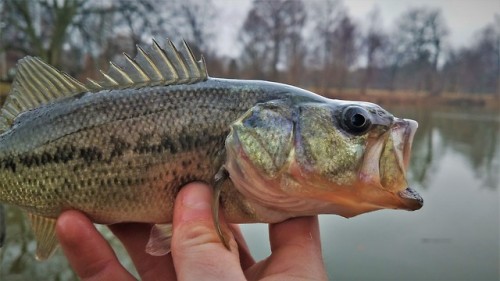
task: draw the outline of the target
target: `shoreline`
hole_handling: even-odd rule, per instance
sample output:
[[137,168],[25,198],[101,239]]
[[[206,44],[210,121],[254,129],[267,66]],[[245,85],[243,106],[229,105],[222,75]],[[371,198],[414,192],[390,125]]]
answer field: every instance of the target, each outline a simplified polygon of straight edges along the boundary
[[[321,91],[313,88],[308,89],[329,98],[335,99],[372,102],[382,106],[387,105],[407,105],[411,104],[417,106],[427,106],[431,107],[436,106],[467,107],[500,109],[500,95],[490,94],[474,94],[452,93],[444,93],[434,96],[424,92],[396,91],[377,90],[369,89],[364,95],[358,90],[348,89],[341,92],[334,90]],[[10,84],[0,82],[0,104],[3,104],[10,88]]]
[[452,93],[443,93],[435,96],[421,92],[419,93],[407,91],[394,91],[394,92],[383,90],[369,90],[364,94],[360,93],[359,90],[346,90],[342,92],[332,91],[328,91],[323,95],[328,98],[337,99],[372,102],[381,105],[404,105],[427,106],[431,107],[435,106],[464,107],[487,108],[492,109],[500,109],[500,95],[488,94],[474,94]]

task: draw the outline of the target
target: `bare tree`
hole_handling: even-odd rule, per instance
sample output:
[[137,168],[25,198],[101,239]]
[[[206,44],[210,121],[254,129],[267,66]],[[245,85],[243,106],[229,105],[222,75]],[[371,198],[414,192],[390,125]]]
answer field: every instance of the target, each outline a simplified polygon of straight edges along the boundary
[[302,84],[305,70],[304,61],[307,51],[302,34],[306,21],[306,12],[302,4],[295,4],[290,7],[291,10],[290,15],[290,22],[289,26],[290,30],[288,33],[289,38],[287,42],[286,50],[287,48],[286,60],[288,72],[288,78],[286,82],[297,85]]
[[333,52],[332,52],[335,69],[337,73],[337,79],[336,84],[338,92],[342,92],[348,81],[348,76],[352,66],[355,62],[358,54],[357,36],[357,27],[350,17],[346,14],[341,20],[338,26],[334,31],[332,35],[333,37]]
[[276,1],[255,0],[242,28],[240,39],[243,44],[244,48],[242,56],[244,63],[254,70],[254,77],[261,77],[267,74],[271,80],[279,80],[279,70],[290,65],[290,61],[299,57],[300,48],[301,34],[305,19],[305,14],[302,1],[286,0],[274,0]]
[[26,54],[36,54],[52,64],[58,65],[63,45],[67,37],[67,31],[75,16],[83,6],[83,1],[74,0],[72,1],[38,1],[16,0],[6,0],[4,4],[4,11],[6,26],[6,30],[2,33],[4,44],[4,50],[15,49]]
[[457,51],[452,51],[442,70],[446,84],[446,90],[451,91],[474,93],[495,93],[500,96],[499,84],[500,76],[500,17],[496,17],[493,23],[489,24],[479,31],[475,37],[474,43],[469,46]]
[[41,0],[37,1],[19,0],[5,0],[3,11],[5,15],[6,28],[2,35],[3,48],[8,51],[14,50],[23,54],[36,55],[54,65],[58,66],[62,64],[61,58],[64,52],[78,50],[80,54],[85,51],[100,50],[105,38],[117,30],[119,14],[126,19],[133,11],[138,19],[145,15],[140,13],[146,10],[142,8],[149,2],[145,1],[115,1],[103,2],[95,0],[65,0],[57,1]]
[[436,95],[440,90],[436,83],[436,78],[438,74],[438,66],[442,51],[443,42],[448,34],[448,29],[440,10],[436,9],[423,7],[424,8],[411,8],[401,16],[397,22],[397,29],[394,35],[397,39],[392,43],[400,45],[395,47],[396,50],[395,55],[398,57],[393,60],[395,64],[395,69],[401,70],[400,67],[404,66],[409,74],[406,78],[413,82],[415,90],[425,90]]
[[386,35],[383,30],[381,22],[379,9],[375,9],[371,11],[368,17],[368,28],[362,42],[366,61],[366,66],[360,87],[361,87],[361,93],[365,94],[367,88],[372,80],[374,72],[374,69],[378,67],[381,62],[383,55],[384,48],[386,47],[387,41]]
[[335,40],[333,35],[346,13],[346,11],[339,0],[326,0],[324,1],[317,1],[310,3],[311,6],[309,18],[311,22],[313,31],[309,39],[310,39],[313,50],[310,52],[311,56],[311,64],[319,67],[315,70],[321,72],[317,75],[319,78],[318,85],[324,93],[333,85],[333,81],[338,79],[332,79],[336,73],[334,67],[334,61],[335,57],[333,56]]
[[[2,0],[2,30],[0,41],[0,50],[15,52],[25,55],[35,55],[74,74],[80,72],[84,65],[93,68],[105,67],[113,55],[126,51],[134,55],[136,44],[150,44],[152,37],[156,37],[161,43],[166,37],[181,38],[193,42],[206,50],[211,37],[210,28],[210,21],[214,15],[211,1],[176,1],[167,3],[155,0],[112,0],[106,1],[92,0]],[[69,54],[81,60],[71,62],[62,60],[63,54]]]

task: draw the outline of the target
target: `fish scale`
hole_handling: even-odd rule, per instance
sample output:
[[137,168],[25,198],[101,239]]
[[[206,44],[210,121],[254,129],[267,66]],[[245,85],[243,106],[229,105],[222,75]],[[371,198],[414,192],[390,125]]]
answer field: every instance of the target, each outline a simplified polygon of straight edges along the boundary
[[[243,103],[238,91],[228,94],[234,86],[226,85],[226,90],[205,85],[213,82],[203,82],[198,90],[187,90],[184,86],[156,88],[143,88],[136,92],[126,90],[106,95],[92,94],[82,96],[78,102],[67,101],[70,105],[62,103],[55,106],[40,107],[28,114],[11,135],[10,143],[18,148],[20,139],[33,141],[26,145],[25,152],[0,158],[0,169],[1,182],[7,187],[0,190],[0,197],[21,206],[30,206],[32,202],[23,202],[26,198],[34,199],[26,193],[36,190],[43,195],[36,199],[37,212],[48,217],[56,217],[62,210],[75,208],[83,211],[100,223],[114,223],[122,221],[165,222],[171,219],[171,204],[166,205],[173,195],[169,191],[195,179],[210,182],[218,168],[214,164],[218,155],[222,152],[230,123],[251,107],[259,95],[254,93],[254,99]],[[104,204],[91,195],[102,193],[98,190],[108,190],[125,196]],[[128,203],[132,214],[121,209],[120,214],[107,218],[105,214],[111,214],[118,208],[113,202]],[[11,188],[19,192],[13,199],[2,195]],[[24,136],[41,134],[42,131],[51,133],[38,138],[28,138]],[[7,158],[17,167],[13,172],[5,163]],[[48,202],[67,202],[65,204],[43,205]],[[2,151],[12,151],[8,145],[2,145]],[[100,116],[92,121],[85,116]],[[46,184],[61,180],[64,184]],[[27,174],[39,181],[30,181]],[[99,198],[107,198],[111,195],[105,194]],[[143,206],[148,208],[138,212]],[[45,115],[51,118],[40,119]]]
[[84,85],[36,58],[26,57],[18,63],[18,72],[0,115],[0,202],[17,206],[27,211],[37,243],[37,258],[46,260],[56,248],[55,221],[64,210],[80,210],[96,223],[144,222],[154,224],[146,251],[154,256],[169,252],[168,238],[172,228],[162,225],[171,223],[175,197],[182,186],[193,181],[203,181],[214,186],[213,215],[221,241],[225,243],[218,220],[219,202],[228,222],[237,223],[262,222],[272,223],[299,216],[329,213],[348,217],[383,208],[415,210],[422,206],[422,199],[407,185],[405,177],[411,143],[417,125],[415,121],[396,118],[378,106],[371,103],[332,100],[293,86],[271,82],[209,78],[203,59],[196,61],[185,42],[179,51],[169,40],[163,50],[155,41],[151,49],[139,49],[136,59],[125,56],[125,65],[111,64],[102,81],[89,80],[89,85]]

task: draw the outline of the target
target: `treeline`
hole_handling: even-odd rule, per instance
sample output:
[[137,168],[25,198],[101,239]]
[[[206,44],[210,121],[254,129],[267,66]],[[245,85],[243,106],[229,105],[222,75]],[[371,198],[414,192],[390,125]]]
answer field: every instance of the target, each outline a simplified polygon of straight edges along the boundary
[[325,91],[355,89],[364,94],[369,88],[403,92],[423,92],[436,95],[446,92],[500,95],[500,15],[495,16],[491,23],[480,30],[468,46],[457,48],[449,45],[449,29],[440,9],[425,7],[407,9],[393,24],[391,29],[384,29],[379,11],[375,9],[361,22],[354,20],[340,0],[299,1],[295,0],[254,0],[238,33],[238,38],[224,38],[224,42],[242,50],[236,58],[225,57],[216,47],[215,39],[219,27],[216,23],[220,14],[212,1],[180,0],[163,1],[151,0],[32,0],[0,0],[0,78],[11,79],[15,61],[25,55],[36,55],[78,77],[97,77],[99,68],[106,68],[108,61],[118,59],[122,51],[134,55],[135,45],[151,44],[151,38],[183,38],[197,48],[196,53],[202,52],[207,60],[211,76],[220,76],[279,81]]

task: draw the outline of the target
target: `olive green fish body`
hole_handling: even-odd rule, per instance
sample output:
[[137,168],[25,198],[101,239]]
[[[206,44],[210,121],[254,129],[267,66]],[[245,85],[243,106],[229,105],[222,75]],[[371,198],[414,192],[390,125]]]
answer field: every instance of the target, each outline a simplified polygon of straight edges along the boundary
[[114,223],[124,221],[136,221],[157,223],[170,221],[173,201],[178,190],[183,184],[193,181],[211,182],[223,161],[224,143],[229,131],[230,124],[255,104],[284,96],[274,89],[272,83],[255,82],[253,87],[238,81],[212,79],[193,85],[180,85],[134,89],[113,90],[106,93],[84,93],[60,102],[39,107],[20,116],[11,130],[0,136],[0,197],[4,202],[20,206],[31,212],[44,216],[56,218],[63,210],[72,209],[82,210],[96,221],[103,223]]
[[154,224],[147,250],[150,254],[161,255],[169,251],[165,242],[171,233],[170,228],[158,224],[171,223],[174,200],[180,188],[191,181],[203,181],[214,186],[213,212],[217,228],[219,202],[229,222],[278,222],[292,217],[330,213],[348,217],[383,208],[415,210],[422,206],[422,198],[407,185],[406,178],[412,139],[418,124],[414,121],[396,118],[376,104],[328,99],[299,88],[273,82],[208,78],[203,60],[196,61],[186,44],[178,51],[169,40],[164,50],[155,41],[150,51],[139,48],[135,59],[126,56],[124,67],[112,64],[101,82],[90,80],[87,86],[35,58],[28,57],[20,61],[12,89],[0,113],[0,202],[17,206],[27,211],[38,243],[37,257],[46,260],[56,247],[55,221],[63,211],[73,209],[82,211],[96,223],[145,222]]

